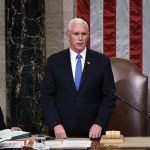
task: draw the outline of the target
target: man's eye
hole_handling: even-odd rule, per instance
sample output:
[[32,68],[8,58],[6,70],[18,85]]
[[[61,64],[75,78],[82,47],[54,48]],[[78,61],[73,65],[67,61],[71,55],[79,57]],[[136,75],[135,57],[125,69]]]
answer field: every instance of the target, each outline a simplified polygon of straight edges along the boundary
[[72,33],[75,35],[79,35],[79,33]]
[[82,33],[82,35],[86,36],[88,34],[86,33]]

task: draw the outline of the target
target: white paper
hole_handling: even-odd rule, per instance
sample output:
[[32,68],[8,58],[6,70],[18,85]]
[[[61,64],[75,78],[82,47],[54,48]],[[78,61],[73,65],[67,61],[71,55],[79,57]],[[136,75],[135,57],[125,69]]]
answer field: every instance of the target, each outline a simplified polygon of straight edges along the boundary
[[21,136],[25,134],[29,134],[29,132],[21,131],[13,131],[9,129],[3,129],[5,130],[1,130],[0,133],[0,138],[6,138],[10,137]]
[[[93,142],[88,139],[83,139],[85,140],[81,139],[82,140],[78,139],[73,139],[69,140],[71,139],[67,139],[65,140],[53,140],[45,141],[45,147],[48,148],[86,148],[91,146],[91,142]],[[36,149],[37,145],[36,147],[36,143],[34,143],[33,148]]]
[[39,145],[43,143],[40,143],[34,142],[33,147],[33,149],[48,149],[53,148],[57,148],[61,147],[62,141],[48,140],[50,141],[45,141],[45,142],[44,146],[45,144],[44,148],[42,144],[42,147],[43,148],[40,148],[41,145]]
[[11,137],[8,137],[4,138],[1,139],[0,137],[0,143],[7,140],[11,139]]
[[5,141],[1,143],[0,144],[0,149],[13,148],[22,148],[24,145],[24,141]]
[[52,140],[48,140],[50,141],[45,141],[45,146],[48,146],[50,148],[57,148],[61,147],[62,141]]
[[61,143],[61,147],[74,147],[79,148],[86,147],[90,147],[91,146],[91,142],[93,141],[87,140],[64,140],[62,144]]

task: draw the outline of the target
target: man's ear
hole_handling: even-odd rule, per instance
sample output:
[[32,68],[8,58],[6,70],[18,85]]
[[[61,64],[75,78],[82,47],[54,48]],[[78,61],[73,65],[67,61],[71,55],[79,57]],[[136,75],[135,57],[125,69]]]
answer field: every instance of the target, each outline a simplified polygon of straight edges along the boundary
[[69,42],[70,39],[70,33],[68,32],[66,32],[66,37]]

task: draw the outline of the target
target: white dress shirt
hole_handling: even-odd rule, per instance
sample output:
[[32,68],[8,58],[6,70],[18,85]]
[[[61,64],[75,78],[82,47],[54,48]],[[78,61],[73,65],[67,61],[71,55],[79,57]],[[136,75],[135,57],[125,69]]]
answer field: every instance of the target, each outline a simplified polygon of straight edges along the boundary
[[[70,55],[72,70],[74,80],[75,78],[75,71],[76,67],[77,59],[76,57],[78,53],[74,52],[70,47],[69,51],[70,49]],[[86,48],[79,54],[83,57],[81,58],[82,68],[82,72],[84,68],[86,54],[87,48]]]

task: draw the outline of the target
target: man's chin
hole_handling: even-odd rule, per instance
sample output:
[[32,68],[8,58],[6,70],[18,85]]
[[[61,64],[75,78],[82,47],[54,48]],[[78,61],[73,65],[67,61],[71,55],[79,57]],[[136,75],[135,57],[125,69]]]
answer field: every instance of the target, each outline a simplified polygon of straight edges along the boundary
[[78,52],[82,52],[83,51],[85,47],[78,47],[77,50]]

